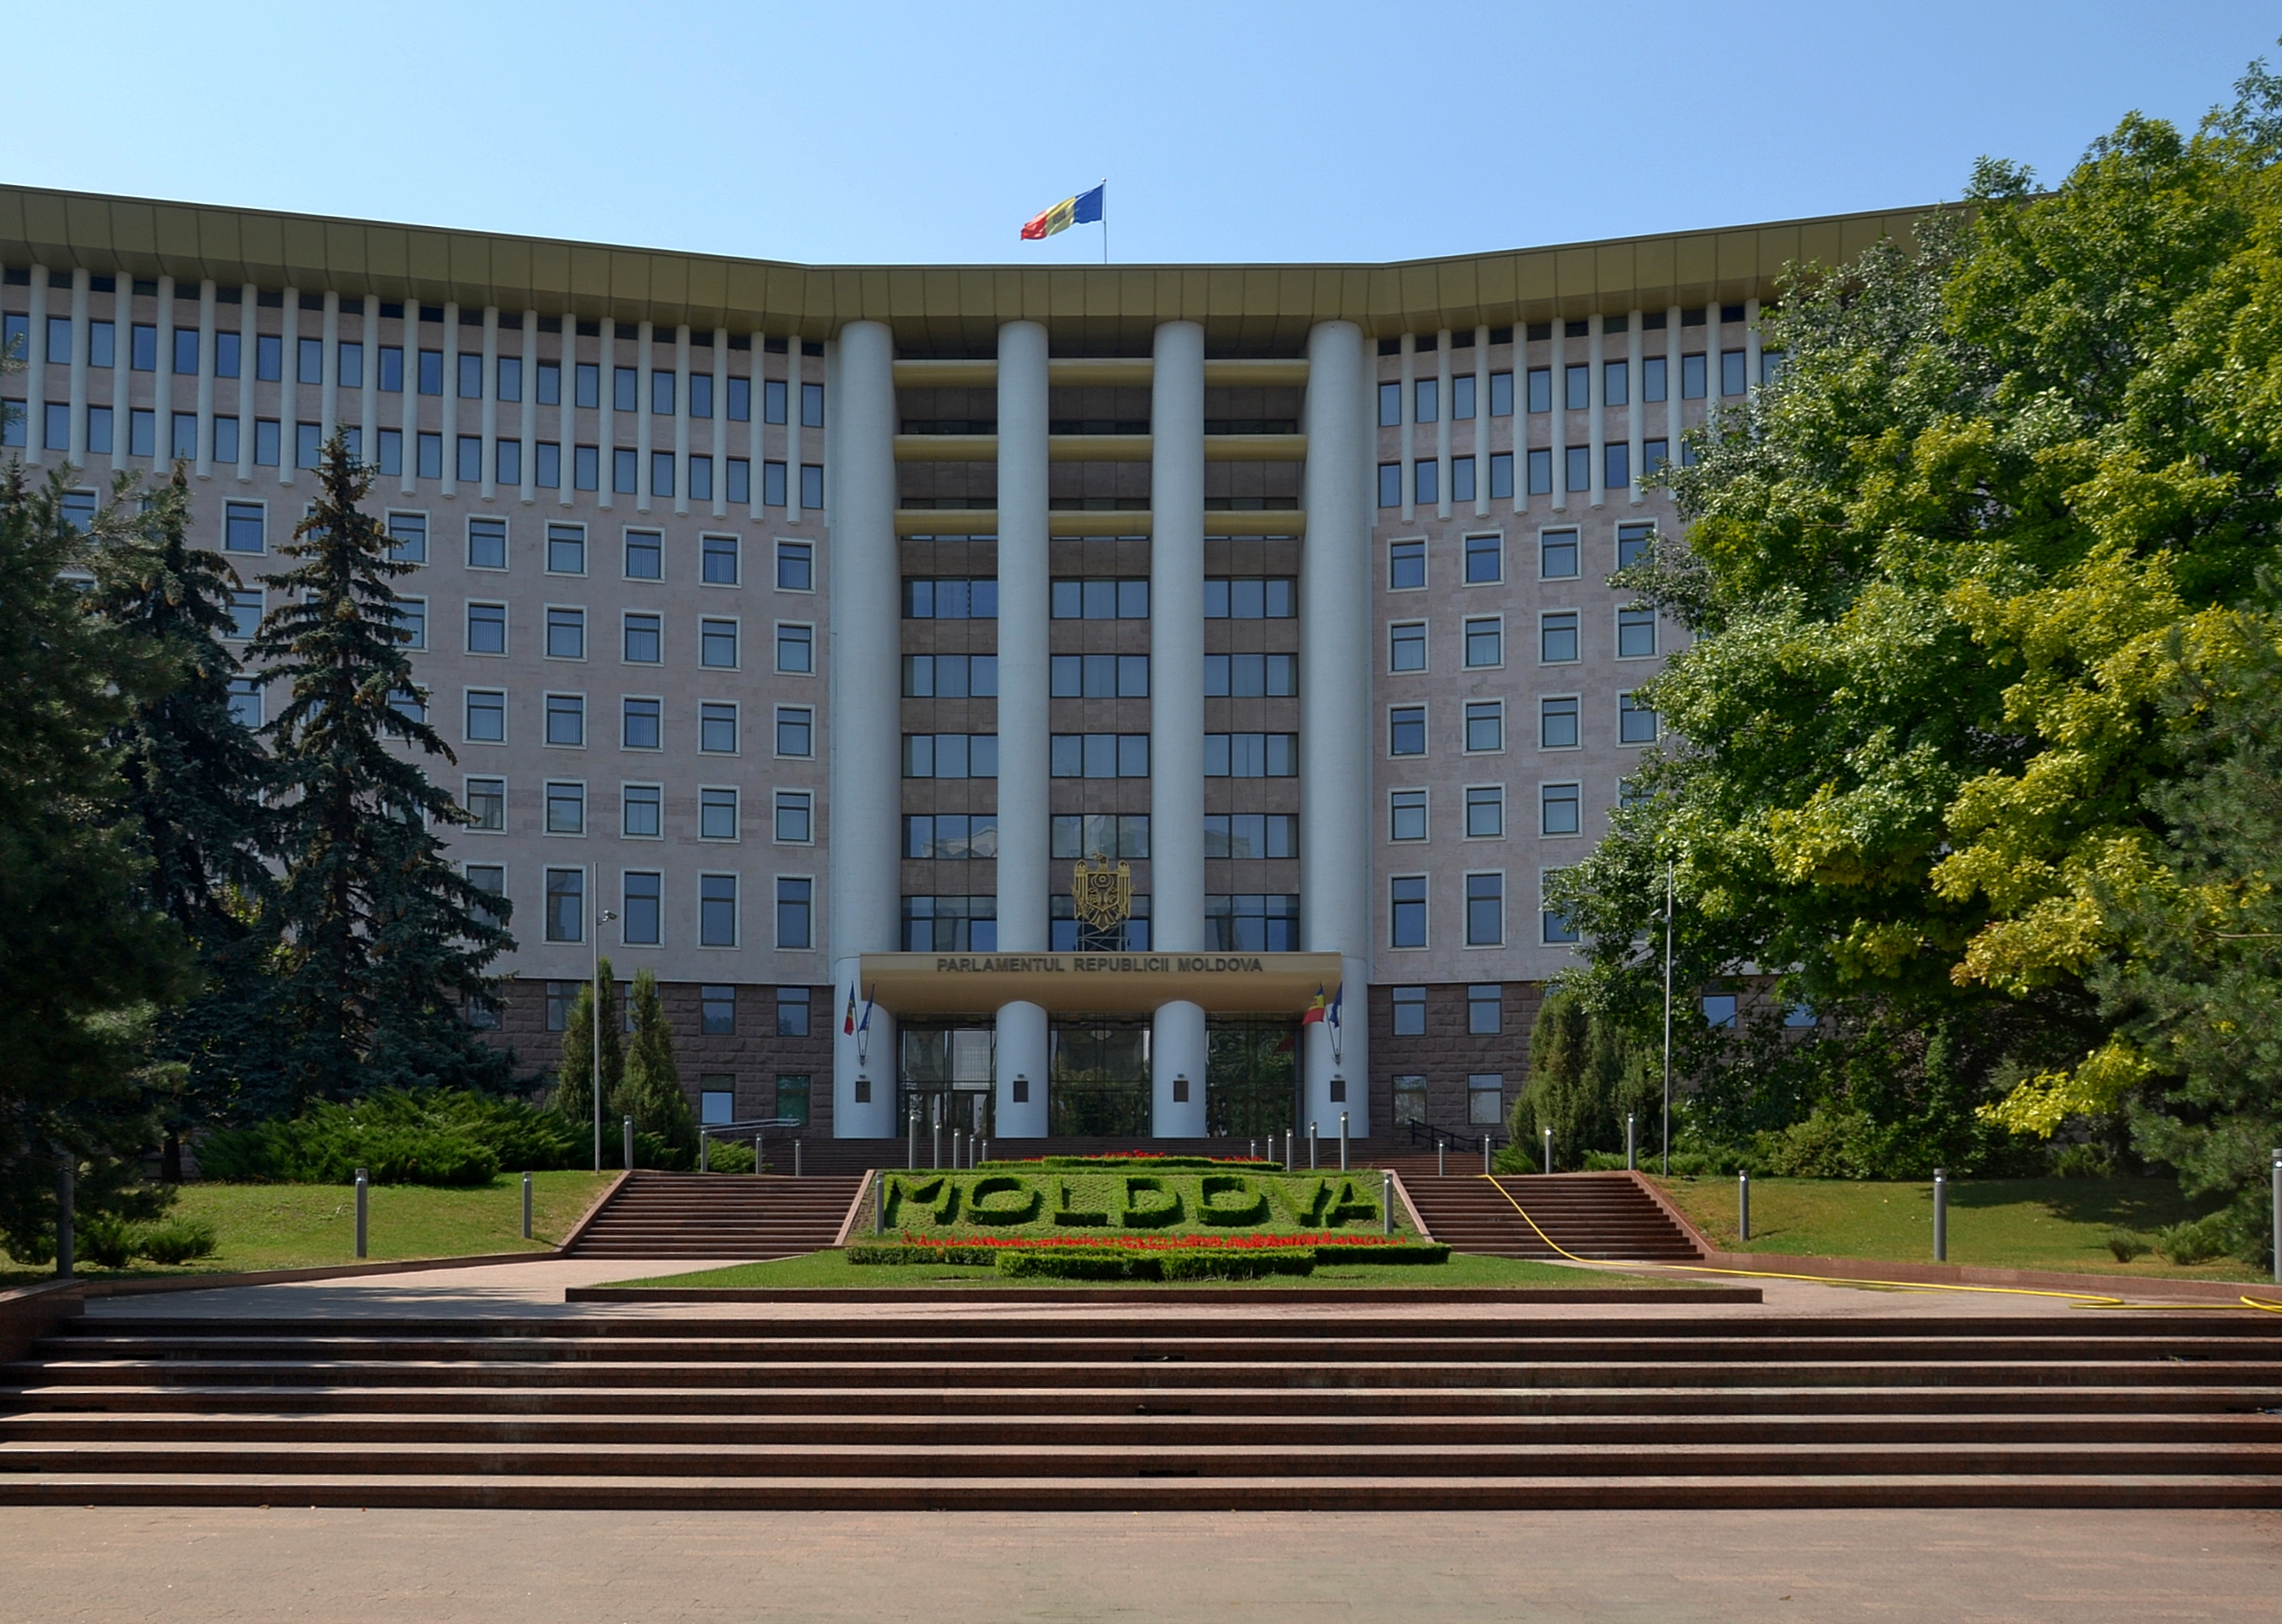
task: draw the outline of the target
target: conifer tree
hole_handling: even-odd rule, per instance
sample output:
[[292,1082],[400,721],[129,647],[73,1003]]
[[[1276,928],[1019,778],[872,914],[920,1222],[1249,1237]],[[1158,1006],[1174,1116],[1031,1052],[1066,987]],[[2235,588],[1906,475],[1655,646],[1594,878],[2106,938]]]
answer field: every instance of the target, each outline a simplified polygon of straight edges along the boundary
[[[595,983],[582,985],[568,1011],[552,1104],[575,1128],[590,1129],[594,1119],[595,1034],[595,998],[599,990],[602,1004],[600,1026],[602,1098],[606,1117],[617,1111],[625,1075],[623,1023],[611,962],[606,958],[598,961]],[[606,1165],[619,1154],[620,1146],[606,1122],[603,1149]]]
[[425,719],[426,694],[415,685],[392,581],[417,566],[394,558],[382,525],[361,508],[371,478],[337,432],[323,449],[316,500],[283,550],[296,566],[268,578],[280,596],[251,649],[286,692],[281,711],[262,732],[275,759],[277,842],[283,865],[272,912],[277,947],[272,1021],[284,1107],[354,1097],[381,1087],[441,1084],[503,1088],[512,1084],[512,1058],[480,1041],[464,1017],[469,1004],[497,997],[487,966],[513,943],[502,924],[508,905],[474,888],[446,859],[431,825],[462,825],[468,815],[425,774],[417,757],[455,758]]
[[670,1023],[665,1016],[656,974],[646,968],[636,973],[630,998],[633,1038],[625,1063],[619,1110],[633,1116],[638,1130],[663,1139],[678,1162],[694,1159],[697,1146],[696,1123],[679,1083]]
[[270,888],[264,859],[266,757],[252,732],[232,710],[232,684],[241,667],[227,644],[239,578],[224,556],[188,543],[188,484],[179,463],[170,481],[148,495],[143,514],[96,549],[94,607],[152,661],[163,684],[136,696],[111,738],[122,781],[120,815],[144,864],[147,905],[175,924],[195,950],[201,983],[183,1006],[163,1013],[154,1028],[153,1057],[159,1073],[178,1081],[160,1090],[168,1175],[178,1177],[180,1133],[199,1122],[229,1115],[238,1079],[260,1061],[261,1046],[246,1039],[262,1029],[266,988],[258,914]]

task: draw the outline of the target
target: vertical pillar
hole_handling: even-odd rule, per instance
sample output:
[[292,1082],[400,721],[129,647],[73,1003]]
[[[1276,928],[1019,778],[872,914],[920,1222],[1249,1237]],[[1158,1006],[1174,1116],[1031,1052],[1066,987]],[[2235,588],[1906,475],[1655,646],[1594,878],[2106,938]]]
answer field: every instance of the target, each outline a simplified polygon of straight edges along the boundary
[[606,315],[599,321],[598,447],[597,506],[606,510],[613,506],[615,482],[615,379],[617,361],[615,318]]
[[[1153,343],[1151,586],[1151,874],[1153,949],[1176,952],[1201,951],[1204,943],[1203,734],[1204,331],[1197,322],[1173,322],[1157,327]],[[1206,1043],[1203,1011],[1196,1004],[1176,1000],[1155,1010],[1152,1037],[1153,1133],[1166,1138],[1200,1138],[1205,1131]],[[1187,1101],[1176,1101],[1175,1081],[1188,1077]]]
[[689,513],[689,485],[690,424],[688,395],[690,375],[690,328],[686,324],[678,325],[675,335],[675,397],[672,431],[675,479],[672,511],[679,517]]
[[[1486,518],[1490,512],[1491,413],[1491,393],[1489,358],[1490,328],[1482,323],[1475,328],[1475,410],[1473,443],[1476,473],[1475,517]],[[1525,470],[1518,448],[1515,458],[1517,486],[1525,483]],[[1522,414],[1517,414],[1516,423],[1522,421]]]
[[[23,460],[27,466],[40,466],[45,460],[45,416],[47,320],[50,293],[50,271],[43,264],[31,266],[26,356],[25,445]],[[129,334],[123,330],[119,337],[121,343],[129,342]]]
[[1682,309],[1676,303],[1667,307],[1666,348],[1667,368],[1666,396],[1664,405],[1664,429],[1670,459],[1676,467],[1681,459],[1681,442],[1685,426],[1683,384]]
[[1452,516],[1451,469],[1454,430],[1450,330],[1443,329],[1437,331],[1438,380],[1436,456],[1438,466],[1437,493],[1437,518],[1447,520]]
[[[196,410],[198,415],[196,477],[203,480],[212,478],[214,433],[213,426],[217,356],[216,284],[210,279],[201,282],[199,314],[199,369],[197,380]],[[118,432],[125,432],[128,424],[124,411],[114,414]],[[128,333],[123,324],[117,330],[123,338]]]
[[[237,408],[239,421],[238,452],[236,476],[241,484],[252,482],[256,437],[255,415],[255,389],[258,370],[259,287],[250,282],[241,287],[239,318],[241,341]],[[405,491],[411,490],[412,439],[410,429],[412,389],[408,380],[405,394],[406,430]]]
[[377,294],[369,293],[363,298],[360,327],[362,363],[358,404],[361,461],[376,470],[379,465],[378,377],[379,369],[380,300]]
[[1311,1023],[1302,1029],[1303,1119],[1335,1122],[1345,1110],[1356,1134],[1369,1136],[1367,992],[1371,905],[1370,852],[1371,775],[1370,662],[1358,653],[1370,648],[1370,506],[1362,413],[1368,388],[1364,337],[1351,322],[1331,322],[1309,333],[1304,482],[1307,533],[1300,584],[1302,932],[1308,950],[1341,954],[1342,1025]]
[[[518,501],[525,506],[534,503],[536,489],[536,428],[539,312],[526,307],[521,321],[521,398],[518,426],[520,477],[518,484]],[[567,443],[558,452],[558,478],[567,486],[571,476],[560,459],[570,452]],[[568,367],[564,367],[560,391],[567,396],[573,382]]]
[[1406,525],[1415,520],[1415,460],[1416,366],[1415,335],[1406,331],[1400,338],[1400,382],[1399,423],[1401,470],[1400,517]]
[[1565,319],[1556,315],[1548,323],[1550,336],[1548,354],[1549,385],[1548,392],[1551,478],[1551,506],[1557,512],[1566,511],[1569,496],[1566,458],[1567,439],[1567,330]]
[[1716,412],[1722,397],[1722,375],[1720,323],[1721,310],[1716,289],[1706,299],[1704,332],[1705,368],[1704,420],[1708,423]]
[[1604,379],[1603,318],[1597,311],[1588,317],[1587,346],[1589,361],[1587,365],[1590,505],[1597,509],[1606,501],[1605,476],[1606,407]]
[[[997,946],[1002,952],[1042,952],[1049,947],[1050,789],[1049,344],[1044,326],[1020,320],[999,328],[997,400],[998,619]],[[998,1008],[994,1066],[998,1133],[1008,1139],[1042,1137],[1047,1132],[1047,1016],[1042,1006],[1017,1001]],[[1015,1099],[1016,1077],[1025,1079],[1021,1100]]]
[[[1632,309],[1628,320],[1628,460],[1630,478],[1629,501],[1636,506],[1644,500],[1643,485],[1644,400],[1642,310]],[[1667,376],[1666,391],[1669,394],[1672,380]]]
[[321,331],[320,403],[320,444],[330,439],[338,423],[338,294],[329,289],[323,296]]
[[[838,344],[838,448],[831,464],[839,486],[827,556],[830,571],[829,898],[828,920],[838,1001],[859,982],[861,954],[896,949],[899,913],[899,571],[895,523],[893,335],[884,324],[861,320],[842,328]],[[834,1037],[834,1133],[842,1138],[885,1138],[895,1132],[896,1056],[892,1019],[873,1014],[867,1044],[842,1032]]]
[[637,328],[636,392],[636,511],[646,514],[650,512],[654,498],[651,478],[651,455],[654,448],[654,422],[651,374],[654,366],[655,326],[645,319]]
[[1761,356],[1760,302],[1755,298],[1745,301],[1745,393],[1755,396],[1758,390],[1762,375]]
[[479,381],[479,426],[481,462],[478,471],[478,493],[482,500],[491,502],[496,496],[496,443],[498,432],[498,355],[499,311],[495,306],[485,305],[482,315],[482,376]]
[[757,524],[765,517],[765,450],[763,434],[765,413],[765,334],[757,329],[749,335],[749,408],[747,433],[747,450],[749,470],[748,517]]
[[[712,336],[713,375],[713,407],[711,453],[714,467],[711,513],[716,519],[726,517],[726,493],[728,486],[728,355],[729,334],[726,328],[715,328]],[[750,478],[758,478],[758,467],[753,466]]]
[[89,307],[91,276],[83,266],[72,272],[70,296],[71,348],[67,359],[68,459],[74,466],[83,468],[87,459],[86,420],[88,398],[89,338]]
[[[114,327],[114,361],[111,385],[113,422],[113,450],[110,462],[113,474],[128,469],[131,445],[132,276],[122,273],[116,276],[113,314]],[[27,441],[30,443],[32,424],[27,424]]]
[[[559,507],[570,508],[577,502],[576,457],[578,441],[577,394],[578,322],[574,310],[566,308],[561,315],[558,351],[561,376],[556,429],[561,458],[557,502]],[[598,486],[606,482],[603,470],[598,466]],[[598,448],[598,462],[607,452]],[[598,387],[598,402],[602,393]]]
[[[157,283],[154,369],[152,392],[154,474],[172,468],[173,351],[176,284],[173,277],[162,276]],[[281,434],[285,441],[280,457],[281,483],[291,483],[291,440],[293,414],[289,392],[281,413]],[[289,326],[283,377],[290,381],[293,346]],[[290,322],[295,295],[290,289],[285,295]],[[290,383],[280,386],[290,392]]]
[[787,367],[787,407],[784,435],[787,493],[786,509],[788,521],[797,522],[802,509],[801,466],[803,433],[801,391],[803,363],[803,341],[797,331],[788,333],[786,340]]
[[446,498],[455,495],[457,487],[458,376],[460,308],[456,302],[447,301],[443,307],[443,321],[440,434],[441,438],[440,493]]

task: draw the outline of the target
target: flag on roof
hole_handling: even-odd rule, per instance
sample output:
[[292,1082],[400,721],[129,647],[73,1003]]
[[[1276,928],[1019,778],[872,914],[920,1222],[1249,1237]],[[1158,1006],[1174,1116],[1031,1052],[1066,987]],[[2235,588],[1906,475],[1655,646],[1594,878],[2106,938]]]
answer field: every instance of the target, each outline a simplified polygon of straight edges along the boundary
[[1022,240],[1042,240],[1075,224],[1103,221],[1105,217],[1106,181],[1088,191],[1066,198],[1025,222],[1019,232]]

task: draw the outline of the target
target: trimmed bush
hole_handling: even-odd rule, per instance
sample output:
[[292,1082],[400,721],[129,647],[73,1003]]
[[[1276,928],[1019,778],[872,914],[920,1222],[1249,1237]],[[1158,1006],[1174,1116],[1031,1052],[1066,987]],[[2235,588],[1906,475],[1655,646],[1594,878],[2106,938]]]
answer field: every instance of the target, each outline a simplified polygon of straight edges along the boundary
[[[1208,1226],[1246,1227],[1264,1223],[1269,1216],[1269,1201],[1265,1191],[1253,1191],[1245,1178],[1235,1175],[1208,1175],[1201,1179],[1197,1216]],[[1230,1196],[1242,1198],[1232,1201],[1215,1200]]]
[[113,1214],[97,1214],[77,1217],[74,1227],[74,1248],[80,1258],[104,1269],[123,1269],[132,1261],[136,1251],[134,1226]]
[[1386,1244],[1357,1245],[1330,1244],[1315,1247],[1314,1255],[1318,1263],[1418,1264],[1437,1264],[1448,1262],[1452,1249],[1446,1242],[1396,1241]]
[[581,1165],[583,1144],[563,1119],[524,1102],[449,1089],[384,1091],[353,1105],[320,1104],[298,1118],[215,1131],[198,1142],[198,1155],[204,1177],[231,1182],[350,1183],[361,1165],[376,1182],[454,1185],[485,1185],[502,1169],[535,1170]]
[[136,1238],[136,1250],[144,1256],[161,1265],[175,1265],[212,1255],[218,1248],[218,1236],[213,1223],[203,1219],[177,1217],[140,1228]]
[[1281,1165],[1255,1158],[1184,1155],[1160,1155],[1140,1153],[1128,1155],[1052,1155],[1027,1159],[993,1159],[982,1164],[982,1170],[1018,1173],[1052,1170],[1130,1172],[1144,1171],[1192,1171],[1205,1169],[1269,1170]]
[[1105,1249],[1097,1251],[1069,1248],[1008,1249],[1000,1252],[995,1260],[998,1272],[1012,1278],[1043,1278],[1091,1280],[1153,1279],[1160,1278],[1159,1260],[1154,1255]]
[[2106,1238],[2105,1244],[2118,1263],[2128,1263],[2150,1251],[2147,1243],[2127,1232],[2115,1231]]
[[891,1243],[850,1244],[844,1252],[850,1265],[885,1265],[893,1266],[935,1263],[990,1268],[996,1265],[1002,1250],[997,1247],[914,1246]]
[[2158,1230],[2154,1237],[2154,1250],[2176,1266],[2187,1267],[2227,1255],[2231,1249],[2223,1222],[2225,1214],[2217,1214]]
[[[966,1213],[970,1223],[987,1225],[1024,1224],[1036,1219],[1043,1204],[1043,1193],[1009,1175],[980,1178],[969,1190]],[[997,1205],[991,1204],[993,1197],[1001,1198]]]
[[[1160,1178],[1145,1176],[1128,1177],[1123,1182],[1126,1204],[1118,1215],[1121,1226],[1130,1229],[1154,1229],[1172,1226],[1183,1221],[1184,1205],[1177,1193],[1166,1190]],[[1145,1204],[1135,1198],[1148,1195],[1162,1197],[1161,1201]]]
[[1282,1248],[1204,1249],[1158,1254],[1159,1277],[1165,1281],[1257,1278],[1273,1275],[1302,1276],[1311,1274],[1320,1258],[1319,1251],[1300,1247]]

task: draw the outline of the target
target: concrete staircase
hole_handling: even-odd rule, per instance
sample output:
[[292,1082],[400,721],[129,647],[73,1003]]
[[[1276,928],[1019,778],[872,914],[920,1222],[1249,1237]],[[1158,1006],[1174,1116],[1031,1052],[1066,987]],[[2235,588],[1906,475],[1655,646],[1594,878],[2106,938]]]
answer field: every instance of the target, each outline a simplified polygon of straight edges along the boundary
[[796,1320],[594,1315],[497,1320],[85,1317],[0,1372],[0,1504],[746,1509],[1367,1510],[1826,1506],[2269,1507],[2282,1501],[2282,1317],[2247,1312],[1971,1314],[1804,1318],[1660,1309],[1603,1315],[1266,1309],[1235,1299],[1208,1307],[940,1309],[918,1324],[831,1312]]
[[859,1176],[786,1177],[637,1170],[630,1175],[566,1251],[570,1256],[602,1258],[763,1260],[796,1255],[831,1247],[861,1181]]
[[1559,1260],[1562,1251],[1587,1259],[1692,1263],[1703,1261],[1693,1239],[1629,1174],[1614,1172],[1485,1177],[1471,1168],[1452,1167],[1448,1177],[1437,1177],[1433,1157],[1383,1157],[1378,1164],[1394,1168],[1432,1234],[1461,1252],[1504,1257]]

